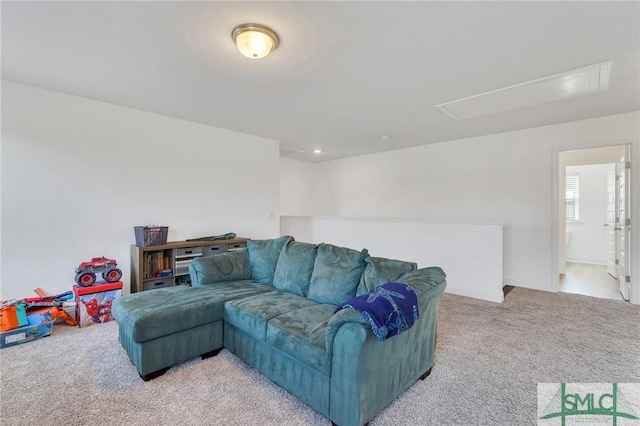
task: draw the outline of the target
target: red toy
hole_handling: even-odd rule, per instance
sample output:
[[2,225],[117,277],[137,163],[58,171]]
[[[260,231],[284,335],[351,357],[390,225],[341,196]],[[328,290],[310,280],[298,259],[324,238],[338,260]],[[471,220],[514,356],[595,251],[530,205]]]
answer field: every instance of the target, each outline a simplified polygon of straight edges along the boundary
[[118,282],[122,276],[122,271],[118,269],[116,260],[106,258],[103,256],[101,257],[94,257],[89,261],[81,263],[76,269],[75,282],[81,286],[86,287],[93,285],[96,280],[96,273],[101,272],[103,279],[110,283]]

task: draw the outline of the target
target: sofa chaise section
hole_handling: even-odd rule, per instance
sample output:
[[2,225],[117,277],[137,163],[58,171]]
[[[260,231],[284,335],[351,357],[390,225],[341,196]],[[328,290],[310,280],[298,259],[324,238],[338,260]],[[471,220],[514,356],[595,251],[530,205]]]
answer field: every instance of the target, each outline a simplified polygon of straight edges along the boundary
[[[215,287],[205,286],[194,288],[183,286],[170,287],[131,294],[114,299],[112,313],[119,326],[119,340],[143,380],[150,380],[164,373],[171,366],[198,356],[206,357],[215,353],[223,347],[223,332],[224,302],[261,293],[273,291],[273,287],[250,281],[251,273],[246,263],[236,261],[246,255],[246,251],[242,253],[235,253],[225,259],[215,269],[221,274],[213,278],[220,280]],[[224,281],[225,277],[232,281]]]

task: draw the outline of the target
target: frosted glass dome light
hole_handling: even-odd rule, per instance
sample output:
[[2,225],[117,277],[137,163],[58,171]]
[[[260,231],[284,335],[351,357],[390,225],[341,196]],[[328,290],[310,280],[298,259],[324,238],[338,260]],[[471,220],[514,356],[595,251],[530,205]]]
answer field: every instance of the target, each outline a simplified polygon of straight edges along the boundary
[[232,37],[239,50],[245,57],[253,59],[259,59],[268,55],[271,51],[277,47],[279,43],[279,39],[276,33],[268,27],[258,24],[243,24],[234,28],[232,32]]

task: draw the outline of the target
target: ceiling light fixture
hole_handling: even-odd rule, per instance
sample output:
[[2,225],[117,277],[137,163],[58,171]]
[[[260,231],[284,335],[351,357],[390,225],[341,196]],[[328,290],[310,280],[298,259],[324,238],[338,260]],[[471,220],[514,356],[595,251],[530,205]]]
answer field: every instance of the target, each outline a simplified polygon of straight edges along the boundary
[[314,154],[321,154],[322,152],[322,150],[320,149],[314,149]]
[[277,35],[274,31],[267,27],[259,24],[250,23],[239,25],[232,30],[232,37],[238,49],[245,57],[253,59],[259,59],[266,56],[279,45],[279,39]]

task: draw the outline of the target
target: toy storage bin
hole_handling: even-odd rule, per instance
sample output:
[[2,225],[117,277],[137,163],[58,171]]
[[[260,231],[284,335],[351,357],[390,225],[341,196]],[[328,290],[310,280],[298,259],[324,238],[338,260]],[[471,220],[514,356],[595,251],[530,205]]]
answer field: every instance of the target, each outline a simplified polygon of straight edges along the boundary
[[119,281],[114,283],[98,283],[88,287],[84,287],[77,285],[73,285],[73,291],[75,295],[76,306],[75,311],[76,319],[80,328],[113,320],[111,309],[113,299],[122,295],[123,282]]
[[149,226],[136,226],[134,227],[136,243],[137,246],[151,246],[162,245],[166,244],[168,235],[168,226],[159,226],[151,225]]

